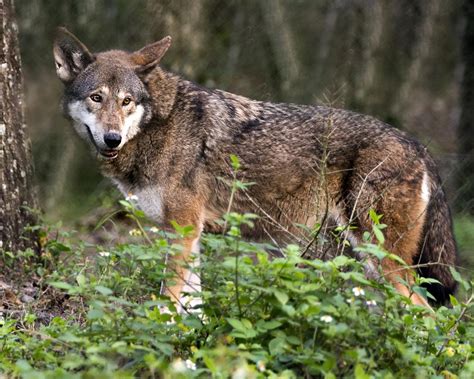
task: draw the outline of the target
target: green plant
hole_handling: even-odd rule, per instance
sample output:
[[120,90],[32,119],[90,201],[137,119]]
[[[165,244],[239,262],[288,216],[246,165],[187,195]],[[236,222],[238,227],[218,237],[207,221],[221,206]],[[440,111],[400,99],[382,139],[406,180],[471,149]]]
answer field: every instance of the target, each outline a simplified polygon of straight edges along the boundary
[[[383,280],[369,280],[364,273],[364,263],[342,255],[328,261],[304,258],[304,248],[294,245],[287,245],[276,259],[268,252],[278,250],[275,246],[245,241],[241,237],[241,227],[251,228],[257,216],[253,214],[238,214],[229,210],[222,222],[228,230],[224,234],[203,234],[200,273],[203,291],[188,296],[200,296],[203,301],[201,308],[179,315],[170,299],[160,295],[162,281],[171,277],[165,269],[166,256],[179,248],[168,243],[171,236],[143,222],[143,213],[137,210],[131,201],[122,201],[121,205],[137,225],[130,232],[142,241],[106,248],[73,242],[71,234],[50,234],[44,245],[43,259],[32,263],[28,270],[35,272],[69,311],[55,316],[48,322],[40,322],[40,312],[33,307],[19,316],[3,316],[0,320],[0,372],[25,378],[160,377],[168,378],[213,377],[278,378],[315,377],[396,378],[400,377],[469,378],[474,375],[474,362],[471,345],[474,335],[474,323],[470,314],[473,304],[473,284],[452,271],[467,297],[460,299],[451,296],[451,307],[440,307],[431,315],[425,308],[414,305]],[[373,259],[398,259],[383,248],[384,237],[381,216],[371,212],[373,227],[357,250]],[[424,294],[421,285],[425,279],[419,278],[411,290]],[[189,232],[188,228],[175,225],[177,236]],[[24,257],[8,255],[10,266]],[[233,191],[245,189],[246,183],[237,182]],[[234,169],[238,170],[238,162],[233,160]],[[162,312],[165,307],[172,313]]]

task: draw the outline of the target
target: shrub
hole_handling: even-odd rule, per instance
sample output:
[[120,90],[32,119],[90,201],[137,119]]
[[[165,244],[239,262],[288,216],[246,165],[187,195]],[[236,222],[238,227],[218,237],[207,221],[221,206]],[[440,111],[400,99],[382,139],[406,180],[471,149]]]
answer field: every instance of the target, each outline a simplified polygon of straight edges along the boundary
[[[251,226],[255,215],[230,213],[225,217],[230,231],[223,235],[203,235],[202,242],[201,274],[203,291],[189,296],[202,296],[202,306],[185,314],[177,314],[172,303],[160,295],[161,281],[172,274],[164,270],[166,254],[173,254],[179,247],[169,246],[167,236],[153,228],[140,225],[132,234],[144,236],[142,244],[124,244],[105,251],[97,246],[91,248],[84,245],[68,246],[67,241],[50,240],[49,248],[64,251],[49,271],[42,262],[41,277],[61,294],[72,313],[57,316],[47,323],[39,323],[33,308],[20,318],[4,317],[0,323],[0,370],[7,374],[28,378],[95,377],[232,377],[236,378],[353,377],[472,377],[474,370],[471,343],[474,331],[468,310],[472,307],[472,296],[466,302],[451,298],[452,308],[441,307],[431,316],[426,309],[413,305],[384,281],[369,280],[364,276],[363,263],[345,256],[338,256],[329,261],[302,258],[300,248],[294,245],[285,246],[281,257],[271,259],[269,252],[277,247],[244,241],[240,236],[241,225]],[[379,258],[388,255],[381,246],[366,243],[358,248],[365,253]],[[142,215],[128,203],[122,203],[137,221]],[[455,273],[467,293],[472,293],[472,285]],[[184,228],[178,228],[177,234],[189,232]],[[172,314],[161,311],[166,306]]]

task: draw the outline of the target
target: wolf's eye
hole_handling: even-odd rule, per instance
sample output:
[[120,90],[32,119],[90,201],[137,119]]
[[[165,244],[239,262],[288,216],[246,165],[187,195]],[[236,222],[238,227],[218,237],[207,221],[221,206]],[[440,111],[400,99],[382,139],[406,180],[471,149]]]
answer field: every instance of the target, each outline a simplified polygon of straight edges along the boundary
[[101,96],[97,94],[93,94],[89,96],[92,101],[100,103],[102,100],[102,96]]
[[122,105],[125,106],[126,106],[130,104],[131,100],[131,98],[127,97],[123,100]]

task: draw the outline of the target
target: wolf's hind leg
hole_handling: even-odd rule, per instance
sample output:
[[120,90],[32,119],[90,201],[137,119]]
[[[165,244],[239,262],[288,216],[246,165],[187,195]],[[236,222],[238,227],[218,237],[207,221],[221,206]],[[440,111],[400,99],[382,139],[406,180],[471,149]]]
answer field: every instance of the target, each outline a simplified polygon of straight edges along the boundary
[[[423,168],[415,161],[408,171],[402,170],[392,173],[382,170],[373,172],[372,176],[368,175],[353,176],[354,180],[352,195],[347,197],[351,209],[355,208],[355,220],[361,231],[371,231],[373,222],[369,216],[369,210],[374,209],[378,215],[382,215],[382,222],[388,226],[384,231],[385,242],[384,247],[390,252],[399,257],[409,266],[413,266],[420,250],[420,244],[423,240],[424,226],[429,198],[424,190],[425,180]],[[398,292],[410,298],[414,304],[421,305],[431,309],[426,299],[422,296],[411,291],[409,287],[414,284],[414,276],[413,271],[386,257],[382,262],[382,268],[385,278],[392,283]],[[401,278],[406,284],[400,283]],[[384,176],[392,179],[386,180]]]
[[417,293],[411,291],[403,282],[407,283],[411,287],[414,283],[414,277],[413,272],[409,269],[404,268],[399,264],[386,258],[382,263],[382,269],[385,277],[395,288],[399,293],[406,297],[410,298],[413,304],[423,306],[431,310],[432,309],[427,300],[422,296]]
[[[399,188],[390,189],[379,204],[384,215],[384,221],[388,225],[385,236],[385,248],[392,253],[400,257],[410,268],[405,268],[395,261],[385,258],[382,262],[382,267],[384,275],[394,286],[399,293],[410,298],[414,304],[424,306],[431,310],[429,303],[424,297],[416,293],[414,293],[408,288],[414,284],[414,269],[412,266],[416,264],[416,258],[419,254],[421,244],[423,239],[424,227],[426,220],[426,212],[428,200],[421,191],[422,180],[418,182],[408,185],[402,182]],[[407,285],[400,282],[401,278]]]

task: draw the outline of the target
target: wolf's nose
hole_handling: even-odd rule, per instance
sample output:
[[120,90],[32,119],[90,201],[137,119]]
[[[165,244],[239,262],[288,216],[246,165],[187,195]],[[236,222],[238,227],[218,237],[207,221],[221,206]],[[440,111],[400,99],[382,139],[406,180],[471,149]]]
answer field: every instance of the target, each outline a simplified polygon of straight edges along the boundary
[[113,132],[109,132],[111,133],[106,133],[104,136],[104,141],[106,145],[110,148],[114,148],[118,146],[121,142],[121,138],[120,134]]

